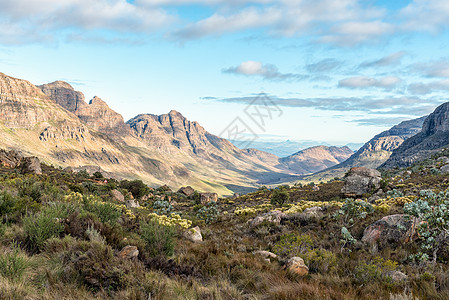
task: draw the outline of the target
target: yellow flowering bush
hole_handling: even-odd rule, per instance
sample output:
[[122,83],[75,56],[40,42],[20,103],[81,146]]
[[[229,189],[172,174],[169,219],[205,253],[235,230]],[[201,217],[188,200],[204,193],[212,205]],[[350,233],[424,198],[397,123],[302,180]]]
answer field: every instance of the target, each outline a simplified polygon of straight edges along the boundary
[[155,213],[150,213],[148,216],[154,221],[155,221],[161,225],[166,226],[178,226],[184,229],[187,229],[191,227],[192,223],[192,221],[186,219],[182,219],[179,215],[175,214],[171,214],[170,216],[164,215],[159,215]]
[[237,215],[243,215],[243,216],[255,214],[260,212],[269,210],[273,206],[269,203],[265,203],[265,204],[258,205],[253,207],[249,207],[239,208],[235,209],[234,214]]
[[343,202],[335,201],[301,201],[298,203],[293,205],[289,208],[284,211],[287,214],[299,213],[303,211],[308,208],[315,207],[337,207],[341,208],[342,207],[344,203]]

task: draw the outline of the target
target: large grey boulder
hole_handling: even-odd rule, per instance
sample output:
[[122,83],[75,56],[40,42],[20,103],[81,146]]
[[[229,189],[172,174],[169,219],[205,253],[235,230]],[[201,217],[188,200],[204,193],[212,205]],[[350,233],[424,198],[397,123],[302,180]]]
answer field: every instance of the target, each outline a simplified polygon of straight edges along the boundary
[[376,170],[363,167],[358,167],[354,168],[351,168],[345,178],[344,185],[341,191],[345,196],[350,197],[354,197],[361,196],[364,194],[375,192],[380,189],[381,176],[380,172]]
[[416,230],[420,220],[410,216],[402,214],[392,215],[386,216],[370,225],[365,230],[361,241],[377,247],[378,245],[382,247],[388,244],[408,243],[414,239],[417,234]]
[[265,221],[269,222],[270,223],[277,224],[277,225],[281,223],[281,219],[286,217],[287,215],[284,213],[280,211],[275,210],[270,212],[257,216],[249,222],[250,227],[254,227],[257,226]]
[[181,193],[188,197],[194,194],[195,190],[190,186],[185,186],[187,187],[181,187],[178,191],[178,193]]
[[39,159],[36,157],[25,157],[27,158],[23,158],[21,162],[21,172],[24,174],[42,174],[41,164]]

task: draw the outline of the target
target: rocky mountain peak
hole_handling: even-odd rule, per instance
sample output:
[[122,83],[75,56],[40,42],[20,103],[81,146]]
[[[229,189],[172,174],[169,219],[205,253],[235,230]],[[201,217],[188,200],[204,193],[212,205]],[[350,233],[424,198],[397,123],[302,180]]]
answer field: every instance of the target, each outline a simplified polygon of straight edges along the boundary
[[438,132],[449,132],[449,102],[443,104],[436,108],[434,112],[426,119],[423,125],[422,132],[428,136],[434,134]]
[[52,99],[58,104],[66,109],[71,112],[74,112],[88,105],[85,101],[85,97],[83,93],[74,90],[74,89],[69,83],[62,81],[56,81],[51,83],[38,86],[42,91],[45,94]]

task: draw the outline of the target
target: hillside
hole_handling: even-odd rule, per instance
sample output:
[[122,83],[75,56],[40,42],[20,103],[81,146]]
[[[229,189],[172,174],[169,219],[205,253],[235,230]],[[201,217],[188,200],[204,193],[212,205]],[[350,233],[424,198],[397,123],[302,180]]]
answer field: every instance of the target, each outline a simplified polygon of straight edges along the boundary
[[388,169],[396,167],[405,167],[410,165],[417,161],[423,160],[429,157],[436,152],[449,145],[449,103],[444,103],[435,109],[435,111],[426,118],[424,122],[420,133],[407,140],[399,147],[395,150],[389,159],[380,167],[383,168]]
[[394,126],[390,129],[378,134],[365,144],[355,153],[345,161],[341,163],[324,170],[303,178],[304,181],[313,181],[317,182],[324,181],[337,177],[342,177],[351,167],[362,167],[377,168],[386,162],[395,149],[397,149],[404,141],[420,132],[423,124],[426,117],[423,117],[415,119],[401,122],[400,124]]

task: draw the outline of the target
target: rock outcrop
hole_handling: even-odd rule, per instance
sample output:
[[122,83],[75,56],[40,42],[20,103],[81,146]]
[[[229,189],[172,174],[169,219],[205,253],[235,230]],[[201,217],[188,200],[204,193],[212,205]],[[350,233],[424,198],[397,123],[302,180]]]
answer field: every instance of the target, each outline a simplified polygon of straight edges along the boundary
[[181,193],[188,197],[194,194],[195,190],[190,186],[186,186],[188,187],[181,187],[178,191],[178,193]]
[[201,232],[200,227],[196,226],[197,227],[191,228],[189,229],[184,232],[184,237],[189,240],[195,243],[198,243],[203,241],[203,238]]
[[345,196],[350,197],[363,196],[361,195],[375,192],[380,189],[381,176],[380,172],[376,170],[362,167],[356,168],[351,168],[347,174],[344,181],[344,185],[341,191]]
[[21,172],[24,174],[42,174],[41,164],[39,159],[36,157],[26,157],[22,159],[20,167],[21,167]]
[[200,193],[200,200],[201,204],[206,204],[210,202],[216,202],[218,201],[218,197],[217,193]]
[[139,256],[139,251],[137,247],[135,246],[128,246],[130,245],[126,246],[116,255],[119,257],[123,259],[131,259]]
[[250,227],[255,227],[259,225],[264,222],[266,222],[274,224],[280,224],[282,219],[286,217],[286,214],[280,211],[276,210],[273,211],[269,212],[268,212],[261,215],[257,216],[249,222]]
[[298,257],[291,257],[287,262],[286,266],[287,270],[293,274],[300,276],[304,276],[308,274],[309,269],[302,258]]

